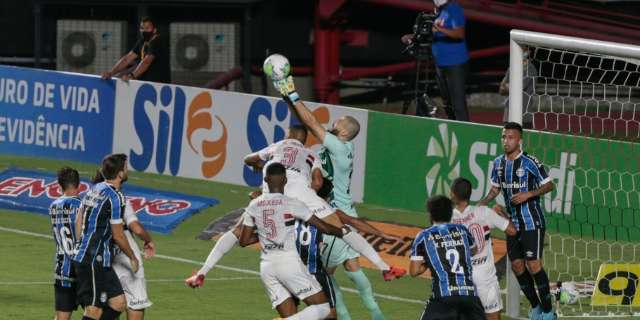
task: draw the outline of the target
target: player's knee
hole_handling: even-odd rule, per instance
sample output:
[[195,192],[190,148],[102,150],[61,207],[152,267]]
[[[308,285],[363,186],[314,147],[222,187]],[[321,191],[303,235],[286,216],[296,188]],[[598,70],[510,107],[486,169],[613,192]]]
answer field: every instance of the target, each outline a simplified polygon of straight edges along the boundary
[[69,320],[71,316],[71,313],[69,312],[61,312],[57,311],[54,320]]
[[491,313],[486,313],[485,315],[487,320],[500,320],[500,312],[495,312]]
[[338,319],[337,314],[336,308],[330,308],[330,310],[329,315],[324,319],[327,320],[336,320]]
[[524,273],[525,271],[525,265],[523,260],[519,259],[517,260],[515,260],[511,261],[511,267],[513,271],[516,275],[520,275]]
[[88,317],[92,319],[100,319],[102,312],[101,308],[94,306],[86,306],[84,310],[84,316]]
[[526,262],[527,268],[531,274],[536,274],[542,270],[542,265],[541,260],[531,260]]
[[351,259],[344,262],[343,265],[346,271],[353,272],[360,270],[360,266],[358,260],[356,259]]
[[232,232],[236,237],[236,238],[240,239],[241,235],[241,226],[236,226],[232,231]]
[[113,298],[109,299],[109,307],[115,311],[120,312],[124,312],[126,308],[126,300],[124,295],[120,295]]

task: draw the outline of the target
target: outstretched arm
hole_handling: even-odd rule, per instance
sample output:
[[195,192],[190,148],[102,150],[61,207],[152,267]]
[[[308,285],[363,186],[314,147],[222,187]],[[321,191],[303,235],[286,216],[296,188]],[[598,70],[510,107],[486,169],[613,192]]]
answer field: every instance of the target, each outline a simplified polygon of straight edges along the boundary
[[295,89],[292,75],[287,78],[274,82],[275,87],[279,91],[294,113],[303,124],[308,127],[312,134],[320,141],[324,141],[326,130],[314,116],[311,112],[301,100]]
[[359,218],[349,216],[340,210],[336,210],[336,213],[342,222],[343,223],[352,226],[359,231],[375,235],[384,239],[395,240],[400,240],[398,237],[392,236],[385,233],[376,228],[364,220]]

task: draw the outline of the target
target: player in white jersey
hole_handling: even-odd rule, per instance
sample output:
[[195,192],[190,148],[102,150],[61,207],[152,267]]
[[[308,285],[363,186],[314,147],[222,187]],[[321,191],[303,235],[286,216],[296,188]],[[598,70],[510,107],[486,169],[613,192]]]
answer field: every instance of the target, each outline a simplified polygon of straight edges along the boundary
[[457,178],[451,184],[451,198],[455,206],[451,222],[466,226],[474,238],[477,248],[477,253],[472,256],[472,278],[483,306],[488,320],[499,320],[502,307],[502,301],[494,261],[492,242],[490,234],[491,229],[498,228],[509,235],[513,235],[517,232],[510,220],[501,216],[486,206],[478,206],[468,205],[472,189],[470,181],[464,178]]
[[[326,296],[317,280],[312,276],[300,258],[296,247],[295,220],[299,219],[317,227],[321,232],[341,237],[351,237],[356,233],[347,228],[339,229],[323,221],[316,216],[300,201],[283,194],[287,180],[286,169],[282,164],[275,162],[266,167],[266,175],[264,179],[268,184],[269,192],[264,194],[253,200],[245,210],[242,232],[239,241],[241,246],[252,244],[256,230],[261,248],[260,275],[273,306],[281,316],[293,320],[307,320],[324,319],[329,315],[330,306]],[[295,309],[295,304],[292,296],[304,301],[309,306],[300,312],[292,314]]]
[[116,250],[117,254],[114,260],[113,267],[119,279],[125,293],[127,308],[127,320],[143,320],[145,309],[151,306],[152,304],[148,297],[141,251],[133,237],[132,233],[144,241],[144,256],[147,260],[155,255],[155,246],[150,235],[138,220],[136,215],[131,205],[127,203],[124,215],[125,229],[124,234],[134,254],[139,262],[139,269],[134,273],[131,269],[131,265],[128,257],[120,250]]

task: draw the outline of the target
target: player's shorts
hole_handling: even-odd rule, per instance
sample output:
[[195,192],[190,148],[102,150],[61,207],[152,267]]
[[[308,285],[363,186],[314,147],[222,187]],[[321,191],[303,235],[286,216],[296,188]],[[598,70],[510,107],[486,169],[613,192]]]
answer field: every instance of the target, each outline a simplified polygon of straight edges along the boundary
[[315,190],[308,188],[304,189],[288,189],[286,195],[290,197],[294,198],[302,202],[309,208],[313,215],[317,216],[318,218],[322,219],[334,213],[335,213],[335,209],[327,202],[323,199],[316,195]]
[[321,252],[322,260],[324,266],[328,268],[333,268],[343,263],[348,260],[359,258],[360,254],[354,250],[345,242],[341,239],[334,236],[323,234],[323,241],[324,245]]
[[545,229],[537,229],[528,231],[521,230],[514,236],[507,236],[507,250],[510,261],[521,259],[532,260],[540,260],[543,256],[543,247],[544,243]]
[[[329,302],[331,308],[335,308],[336,304],[335,290],[332,282],[330,277],[327,272],[323,268],[319,268],[317,272],[313,275],[321,286],[323,291]],[[296,298],[294,298],[294,301],[298,306],[301,301]]]
[[274,308],[281,304],[288,298],[293,297],[303,300],[323,290],[321,286],[315,278],[309,272],[296,253],[295,256],[287,256],[275,258],[271,260],[262,260],[260,266],[260,275],[268,295]]
[[135,252],[139,262],[139,270],[134,274],[131,269],[130,260],[123,252],[118,253],[115,258],[113,263],[113,267],[118,277],[124,291],[128,308],[134,310],[142,310],[151,306],[152,302],[149,300],[146,287],[146,283],[142,261],[141,257],[137,251]]
[[74,267],[76,271],[76,276],[77,296],[79,304],[84,307],[89,306],[93,306],[102,307],[107,306],[108,300],[118,296],[124,294],[121,284],[113,268],[106,268],[96,263],[90,264],[83,264],[74,262]]
[[474,265],[473,274],[473,281],[476,287],[476,292],[481,301],[485,313],[492,313],[499,312],[503,307],[499,283],[496,274],[495,266],[488,262],[486,265],[476,268]]
[[54,284],[55,308],[56,311],[65,312],[72,312],[77,310],[79,304],[77,298],[76,286],[74,282],[70,287],[64,287],[58,284]]
[[475,296],[452,296],[434,299],[432,298],[427,305],[420,319],[423,320],[456,320],[460,319],[473,320],[485,320],[485,314],[480,299]]

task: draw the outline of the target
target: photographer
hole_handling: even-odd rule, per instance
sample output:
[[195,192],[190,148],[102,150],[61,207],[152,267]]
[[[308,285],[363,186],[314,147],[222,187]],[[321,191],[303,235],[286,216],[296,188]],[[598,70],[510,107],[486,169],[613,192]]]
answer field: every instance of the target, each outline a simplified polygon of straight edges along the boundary
[[[435,12],[436,16],[432,28],[433,35],[432,52],[436,67],[437,79],[443,101],[445,105],[449,119],[464,121],[470,121],[466,103],[465,89],[469,56],[467,50],[465,39],[465,19],[462,7],[451,0],[433,0],[436,7]],[[411,45],[415,37],[414,33],[402,36],[402,42],[407,45]]]

